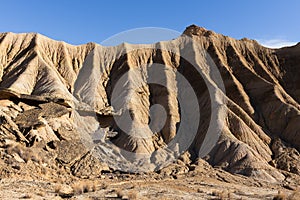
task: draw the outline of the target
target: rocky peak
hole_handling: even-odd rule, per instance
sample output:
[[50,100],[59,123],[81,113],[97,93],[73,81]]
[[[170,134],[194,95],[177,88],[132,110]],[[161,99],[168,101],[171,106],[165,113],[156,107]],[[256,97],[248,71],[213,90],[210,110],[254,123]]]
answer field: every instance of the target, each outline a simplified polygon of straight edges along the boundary
[[199,27],[199,26],[193,24],[193,25],[188,26],[183,33],[184,34],[190,36],[201,36],[210,37],[208,36],[213,35],[216,34],[212,31],[208,30],[207,29],[203,27]]

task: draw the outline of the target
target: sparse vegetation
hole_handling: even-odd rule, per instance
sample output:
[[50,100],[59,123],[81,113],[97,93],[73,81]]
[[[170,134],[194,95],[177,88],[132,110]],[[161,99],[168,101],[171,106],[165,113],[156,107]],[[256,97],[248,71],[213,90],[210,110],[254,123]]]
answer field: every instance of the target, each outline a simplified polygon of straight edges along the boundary
[[285,200],[287,197],[285,193],[281,191],[278,191],[278,194],[272,199],[275,200]]
[[37,191],[37,195],[42,196],[40,197],[45,197],[45,192],[43,191],[39,191],[38,193]]
[[32,197],[32,195],[30,194],[26,194],[21,198],[26,199],[31,199]]
[[92,192],[96,190],[96,185],[91,181],[81,181],[74,183],[72,186],[72,188],[74,192],[74,194],[80,194],[90,192]]
[[227,191],[223,190],[222,191],[214,190],[216,191],[212,191],[212,195],[217,197],[217,199],[222,200],[231,199],[231,193]]
[[122,189],[118,189],[115,191],[118,197],[121,198],[124,196],[125,196],[125,194],[123,190]]
[[132,190],[128,192],[127,196],[128,196],[130,200],[133,200],[138,199],[138,193],[139,192]]
[[21,159],[22,159],[26,162],[29,162],[27,161],[31,160],[38,163],[39,161],[38,157],[35,152],[34,152],[29,148],[23,146],[19,144],[15,145],[12,145],[7,147],[6,152],[7,154],[12,155],[15,153],[19,155]]
[[58,194],[61,190],[62,186],[59,184],[57,184],[54,188],[54,192]]
[[131,190],[127,191],[121,188],[119,188],[113,191],[117,194],[118,199],[119,198],[133,200],[138,199],[138,192],[134,190]]
[[299,189],[295,191],[289,196],[288,200],[299,200],[300,198],[300,189]]

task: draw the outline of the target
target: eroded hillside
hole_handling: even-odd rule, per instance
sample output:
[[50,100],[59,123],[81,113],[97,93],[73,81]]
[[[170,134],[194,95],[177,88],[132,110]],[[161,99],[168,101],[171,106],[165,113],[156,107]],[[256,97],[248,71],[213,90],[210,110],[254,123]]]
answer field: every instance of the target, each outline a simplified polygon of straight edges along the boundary
[[[234,174],[239,174],[273,183],[279,183],[286,181],[287,177],[300,175],[300,109],[299,66],[300,45],[278,49],[267,49],[253,40],[246,39],[236,40],[193,25],[188,27],[179,38],[150,45],[138,45],[124,44],[114,47],[104,47],[93,43],[77,46],[55,41],[38,34],[24,34],[0,33],[0,115],[1,119],[0,130],[1,152],[0,177],[10,177],[16,174],[23,176],[35,176],[33,170],[39,173],[46,169],[51,171],[53,177],[57,176],[58,171],[77,177],[84,178],[98,177],[105,172],[125,171],[123,172],[156,171],[161,172],[171,166],[175,168],[183,173],[193,171],[195,164],[201,157],[213,167],[217,167]],[[177,158],[181,160],[179,164],[173,165]],[[24,168],[30,170],[19,172]]]

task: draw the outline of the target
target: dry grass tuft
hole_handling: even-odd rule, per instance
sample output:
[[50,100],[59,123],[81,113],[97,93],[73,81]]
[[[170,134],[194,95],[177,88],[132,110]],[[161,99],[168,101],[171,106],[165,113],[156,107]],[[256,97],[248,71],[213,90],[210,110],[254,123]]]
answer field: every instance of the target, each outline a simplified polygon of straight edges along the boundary
[[27,161],[31,160],[38,163],[40,162],[38,157],[37,154],[30,149],[22,146],[23,145],[18,144],[16,145],[8,146],[6,150],[6,153],[11,155],[15,153],[19,155],[25,162],[29,162]]
[[299,189],[295,191],[289,196],[288,200],[299,200],[300,198],[300,189]]
[[216,198],[220,200],[231,199],[231,193],[227,191],[224,190],[220,191],[214,190],[216,191],[212,191],[212,195],[218,197]]
[[281,191],[278,191],[278,194],[272,199],[275,200],[285,200],[287,197],[285,193]]
[[26,199],[31,199],[32,197],[32,195],[30,194],[26,194],[21,198]]
[[60,185],[56,185],[54,189],[54,192],[58,194],[61,190],[62,188],[62,186]]
[[128,196],[130,200],[134,200],[138,199],[138,193],[139,192],[135,191],[131,190],[133,191],[129,191],[127,195]]
[[116,189],[115,191],[118,197],[119,198],[123,198],[121,197],[125,196],[125,194],[123,190],[121,189]]
[[36,193],[38,196],[45,197],[46,193],[44,191],[40,191]]
[[127,199],[131,200],[135,200],[138,199],[138,192],[133,190],[127,191],[122,190],[124,189],[116,189],[115,192],[117,194],[117,198]]
[[74,192],[74,194],[81,194],[83,193],[92,192],[96,190],[96,186],[93,182],[89,181],[81,181],[74,183],[72,186],[72,188]]

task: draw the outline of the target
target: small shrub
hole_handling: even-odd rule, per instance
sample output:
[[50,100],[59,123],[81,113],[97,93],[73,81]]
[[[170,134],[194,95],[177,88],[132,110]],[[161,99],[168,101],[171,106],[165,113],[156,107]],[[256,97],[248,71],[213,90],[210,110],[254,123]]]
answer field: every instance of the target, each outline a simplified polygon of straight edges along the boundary
[[61,185],[56,185],[54,189],[55,193],[57,193],[57,195],[60,191],[62,187]]
[[74,192],[74,194],[80,194],[90,192],[92,192],[96,190],[96,187],[94,183],[86,181],[80,181],[72,185],[72,188]]
[[40,191],[36,194],[42,197],[45,197],[46,194],[44,193],[46,192]]
[[31,199],[32,197],[32,195],[28,194],[26,194],[21,198],[26,199]]
[[127,195],[130,200],[133,200],[138,199],[138,192],[136,191],[129,191]]
[[286,194],[281,191],[278,191],[278,194],[272,199],[275,200],[285,200],[286,198]]
[[212,195],[217,197],[217,198],[221,200],[226,199],[230,199],[231,194],[230,193],[225,191],[225,190],[221,191],[214,191],[213,190]]

